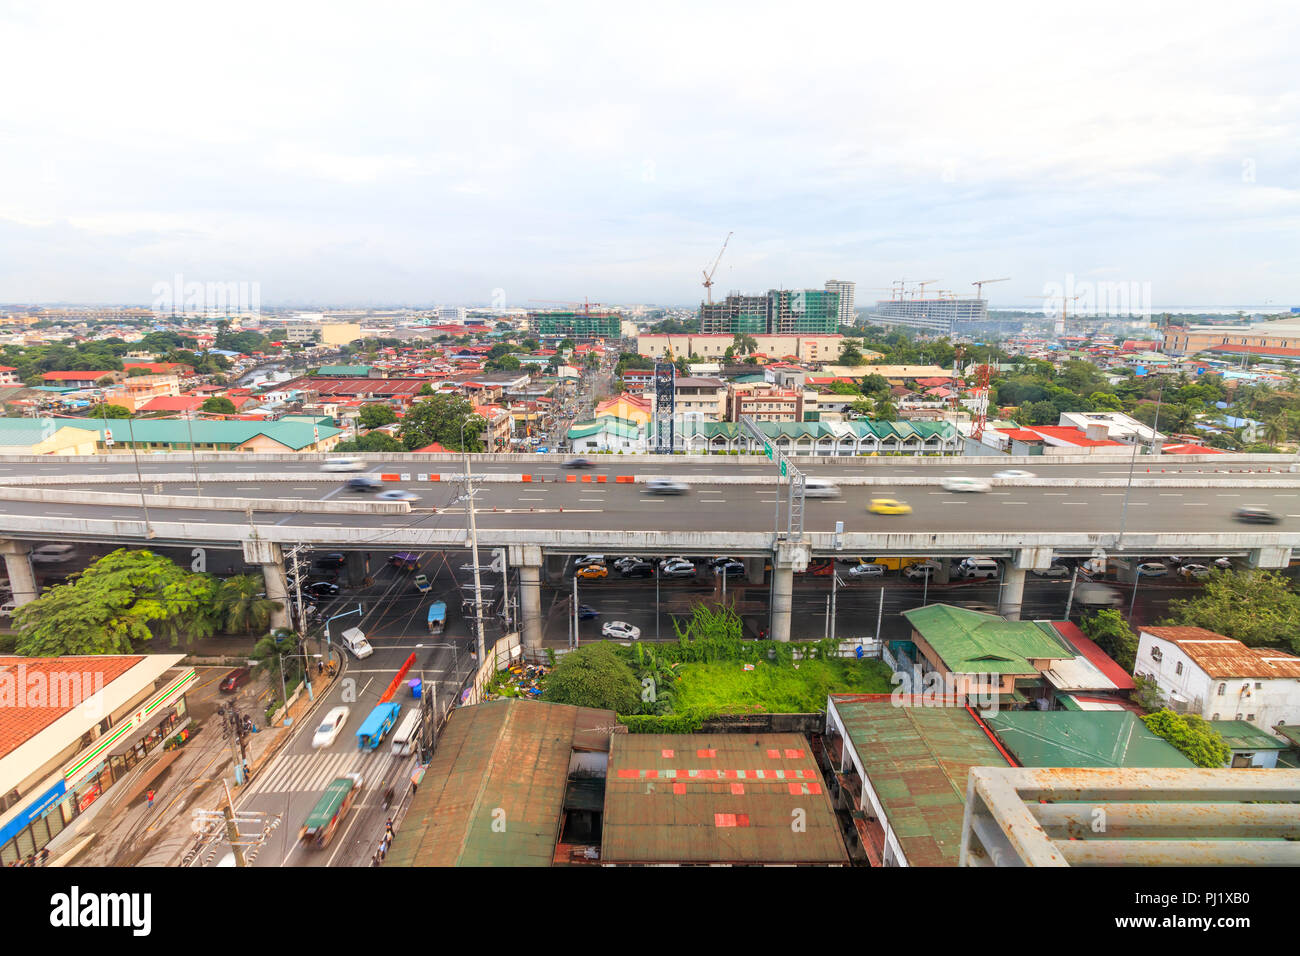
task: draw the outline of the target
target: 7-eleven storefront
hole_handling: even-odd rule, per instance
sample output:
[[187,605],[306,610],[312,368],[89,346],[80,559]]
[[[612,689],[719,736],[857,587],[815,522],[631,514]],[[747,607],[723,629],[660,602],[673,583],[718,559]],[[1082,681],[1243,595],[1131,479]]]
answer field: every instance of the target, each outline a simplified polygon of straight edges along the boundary
[[0,747],[10,747],[0,755],[0,866],[19,863],[53,843],[144,758],[187,730],[189,720],[185,694],[198,678],[193,668],[178,667],[182,654],[153,654],[52,658],[0,658]]

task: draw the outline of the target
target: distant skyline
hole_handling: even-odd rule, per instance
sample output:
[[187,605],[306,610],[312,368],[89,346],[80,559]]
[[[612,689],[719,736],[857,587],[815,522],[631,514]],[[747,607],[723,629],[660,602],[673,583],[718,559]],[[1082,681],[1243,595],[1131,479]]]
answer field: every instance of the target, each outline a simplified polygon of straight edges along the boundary
[[874,303],[897,278],[940,280],[929,287],[969,296],[974,279],[1012,277],[984,291],[993,308],[1020,308],[1053,283],[1139,283],[1149,287],[1151,309],[1289,310],[1300,298],[1300,106],[1292,49],[1300,19],[1292,3],[1147,5],[1107,0],[1068,10],[1035,3],[948,7],[765,3],[659,4],[650,10],[589,3],[270,5],[235,1],[213,11],[162,3],[7,5],[0,9],[9,76],[28,78],[0,112],[0,302],[150,304],[152,287],[180,272],[197,281],[258,283],[263,306],[389,307],[399,303],[541,308],[558,299],[693,307],[704,297],[701,278],[732,231],[712,293],[821,286],[832,277],[857,282],[857,305]]

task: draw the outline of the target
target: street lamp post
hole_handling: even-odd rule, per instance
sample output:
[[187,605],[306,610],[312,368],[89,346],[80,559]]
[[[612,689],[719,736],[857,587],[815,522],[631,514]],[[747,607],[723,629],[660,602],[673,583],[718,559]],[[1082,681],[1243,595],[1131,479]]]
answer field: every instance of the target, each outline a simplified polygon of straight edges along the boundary
[[486,659],[486,653],[482,617],[482,592],[476,522],[476,516],[471,464],[465,441],[465,427],[471,419],[466,417],[461,426],[461,438],[462,450],[465,455],[465,479],[469,519],[475,602],[475,622],[477,655],[480,662]]

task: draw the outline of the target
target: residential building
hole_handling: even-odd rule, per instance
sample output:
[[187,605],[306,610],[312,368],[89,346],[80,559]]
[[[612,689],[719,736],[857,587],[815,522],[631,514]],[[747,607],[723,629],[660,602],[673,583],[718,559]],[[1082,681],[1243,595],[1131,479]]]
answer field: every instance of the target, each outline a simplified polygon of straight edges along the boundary
[[828,280],[825,284],[826,290],[837,295],[838,299],[838,323],[843,326],[850,326],[854,324],[856,319],[856,313],[854,305],[855,289],[855,282],[840,280]]
[[438,323],[464,325],[467,318],[467,310],[463,307],[439,307],[435,312]]
[[724,421],[727,414],[727,385],[719,378],[682,376],[675,379],[674,388],[674,414],[683,418],[696,417],[712,421]]
[[42,377],[43,383],[50,386],[84,388],[94,387],[101,379],[107,378],[114,382],[119,381],[125,377],[125,373],[111,370],[100,371],[54,371],[43,373]]
[[968,773],[972,767],[1006,767],[1012,762],[984,725],[965,707],[898,706],[890,695],[833,695],[828,698],[823,746],[835,778],[834,806],[850,817],[857,840],[854,855],[865,855],[872,866],[955,866],[959,863]]
[[574,453],[619,453],[630,454],[645,453],[648,447],[647,440],[648,427],[610,417],[604,417],[594,421],[577,423],[569,429],[566,436]]
[[772,335],[833,334],[838,331],[840,311],[840,295],[830,289],[824,290],[771,290],[763,296],[731,294],[721,303],[700,303],[700,326],[702,334],[749,334],[764,333]]
[[622,393],[595,405],[594,419],[611,418],[641,427],[648,425],[651,418],[651,402],[637,396],[626,393]]
[[1087,438],[1097,440],[1105,439],[1130,444],[1137,443],[1150,446],[1155,442],[1165,442],[1168,436],[1121,412],[1108,411],[1104,412],[1061,412],[1057,426],[1075,428],[1085,433]]
[[1277,725],[1300,725],[1300,658],[1280,650],[1248,647],[1238,640],[1202,628],[1181,626],[1141,627],[1134,674],[1155,680],[1171,709],[1185,713],[1195,713],[1208,720],[1243,720],[1271,734]]
[[[1300,319],[1290,318],[1278,321],[1260,322],[1242,326],[1213,325],[1167,326],[1165,330],[1165,352],[1176,355],[1192,354],[1202,351],[1214,351],[1223,354],[1234,354],[1233,346],[1262,349],[1300,349]],[[1236,354],[1262,354],[1249,351],[1237,351]],[[1292,357],[1287,353],[1283,353],[1280,357]]]
[[49,658],[0,656],[0,697],[10,702],[0,710],[0,865],[9,866],[52,845],[56,848],[77,834],[73,825],[107,790],[128,776],[144,758],[190,728],[185,692],[198,680],[195,669],[179,666],[182,654],[76,656]]
[[533,334],[543,340],[572,338],[576,341],[607,338],[618,339],[621,335],[621,316],[618,312],[582,310],[578,311],[558,311],[532,312],[529,316],[529,327]]
[[1281,735],[1275,737],[1243,720],[1210,720],[1208,725],[1221,736],[1231,753],[1225,765],[1234,768],[1274,768],[1278,766],[1279,757],[1291,747],[1291,741]]
[[325,346],[337,346],[349,344],[363,337],[360,323],[320,323],[295,323],[287,325],[285,340],[288,343],[311,344]]
[[765,382],[760,383],[738,384],[733,382],[728,387],[726,420],[738,423],[743,416],[757,421],[780,422],[801,422],[805,420],[804,409],[805,394],[815,403],[816,392],[806,392],[801,388],[782,389]]
[[20,386],[23,384],[18,376],[18,369],[14,367],[4,366],[0,366],[0,386]]
[[987,301],[981,298],[971,299],[943,298],[925,299],[918,298],[896,299],[877,301],[875,309],[866,318],[875,325],[911,328],[931,335],[958,338],[967,336],[970,325],[988,321]]
[[[835,361],[839,355],[843,338],[837,334],[766,334],[745,332],[754,338],[758,354],[783,359],[790,356],[797,361],[814,363]],[[714,334],[644,334],[636,336],[637,352],[641,355],[653,358],[663,358],[670,353],[673,358],[698,354],[704,360],[723,358],[728,348],[733,346],[735,339],[732,333]],[[740,361],[745,356],[735,352],[736,361]],[[868,370],[864,369],[860,374],[866,374]]]

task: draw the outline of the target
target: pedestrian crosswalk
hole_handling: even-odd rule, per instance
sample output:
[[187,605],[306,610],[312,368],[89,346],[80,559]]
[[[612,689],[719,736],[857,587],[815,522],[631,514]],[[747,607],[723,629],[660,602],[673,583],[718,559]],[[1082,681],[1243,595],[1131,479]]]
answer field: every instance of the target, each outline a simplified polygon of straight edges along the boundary
[[374,787],[382,781],[392,786],[396,781],[392,778],[408,758],[396,756],[386,749],[374,751],[352,751],[340,753],[318,752],[307,754],[290,754],[279,757],[250,784],[247,794],[322,791],[330,781],[345,774],[355,772],[361,773],[366,788]]

